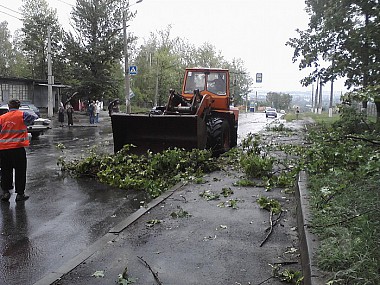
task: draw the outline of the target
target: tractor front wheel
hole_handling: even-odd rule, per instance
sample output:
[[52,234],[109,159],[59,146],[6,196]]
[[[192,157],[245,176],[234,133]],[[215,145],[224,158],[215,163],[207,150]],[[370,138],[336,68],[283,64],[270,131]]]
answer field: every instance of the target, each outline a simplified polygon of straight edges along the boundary
[[231,147],[230,127],[227,121],[221,118],[213,118],[208,121],[207,128],[208,136],[207,145],[213,152],[213,153],[218,155],[228,151]]

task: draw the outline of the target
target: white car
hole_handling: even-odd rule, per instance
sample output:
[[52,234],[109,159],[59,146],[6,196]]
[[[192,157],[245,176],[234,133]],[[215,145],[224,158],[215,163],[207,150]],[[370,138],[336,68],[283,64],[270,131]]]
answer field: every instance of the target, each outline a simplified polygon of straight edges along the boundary
[[[34,121],[34,124],[27,127],[28,133],[30,133],[33,139],[38,137],[46,131],[51,128],[50,126],[51,120],[42,118],[39,118]],[[0,106],[0,115],[2,115],[8,112],[10,110],[9,109],[8,105],[4,105]],[[30,108],[25,106],[20,106],[20,110],[35,114],[35,112],[31,109]]]

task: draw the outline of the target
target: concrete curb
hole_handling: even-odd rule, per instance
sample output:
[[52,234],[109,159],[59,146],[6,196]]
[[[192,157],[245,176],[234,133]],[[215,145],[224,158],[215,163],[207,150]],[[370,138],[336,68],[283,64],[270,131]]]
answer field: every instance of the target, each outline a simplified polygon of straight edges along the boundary
[[157,198],[148,203],[146,207],[142,207],[123,221],[118,224],[114,227],[110,229],[108,233],[77,255],[54,271],[47,274],[41,279],[34,283],[34,285],[45,285],[53,283],[72,270],[89,258],[95,253],[105,247],[107,243],[113,241],[118,235],[121,232],[126,228],[132,223],[138,219],[143,215],[161,203],[168,198],[185,185],[184,183],[180,182],[167,191]]
[[305,285],[322,285],[327,283],[326,274],[319,270],[316,265],[315,254],[318,247],[318,240],[316,236],[311,232],[308,225],[311,218],[310,208],[309,201],[309,195],[307,187],[307,176],[305,171],[301,171],[298,178],[296,190],[297,208],[297,220],[299,236],[302,268],[303,268],[304,282]]

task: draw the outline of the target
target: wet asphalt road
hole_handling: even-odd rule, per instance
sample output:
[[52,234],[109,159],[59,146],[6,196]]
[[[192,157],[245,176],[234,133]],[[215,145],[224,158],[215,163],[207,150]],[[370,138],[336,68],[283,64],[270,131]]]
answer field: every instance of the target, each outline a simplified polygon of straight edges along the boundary
[[[93,126],[88,125],[86,116],[77,114],[74,120],[74,127],[59,127],[55,119],[52,125],[52,129],[38,139],[33,141],[27,151],[28,161],[27,186],[26,193],[31,196],[29,200],[23,203],[15,203],[13,194],[9,203],[1,203],[0,233],[0,285],[32,284],[77,255],[105,234],[114,226],[138,209],[140,205],[140,201],[144,200],[142,193],[133,193],[103,185],[88,179],[77,179],[63,175],[57,165],[58,158],[62,155],[72,158],[81,157],[93,146],[99,144],[108,151],[112,151],[112,132],[109,118],[104,111],[99,125]],[[266,124],[273,122],[273,119],[266,119],[264,113],[250,113],[241,115],[239,125],[239,141],[250,132],[254,133],[263,129]],[[56,146],[62,143],[65,147],[62,153]]]

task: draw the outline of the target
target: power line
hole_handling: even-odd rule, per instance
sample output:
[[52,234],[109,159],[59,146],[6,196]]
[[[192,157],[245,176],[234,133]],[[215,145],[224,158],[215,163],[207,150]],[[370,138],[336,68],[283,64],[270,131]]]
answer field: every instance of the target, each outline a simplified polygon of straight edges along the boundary
[[17,19],[21,21],[22,19],[19,18],[6,12],[0,10],[0,13],[2,13]]
[[2,7],[8,10],[18,14],[21,15],[23,15],[21,13],[15,10],[9,8],[0,4],[0,7]]
[[72,7],[73,7],[75,6],[62,0],[58,0],[58,1],[63,3]]

